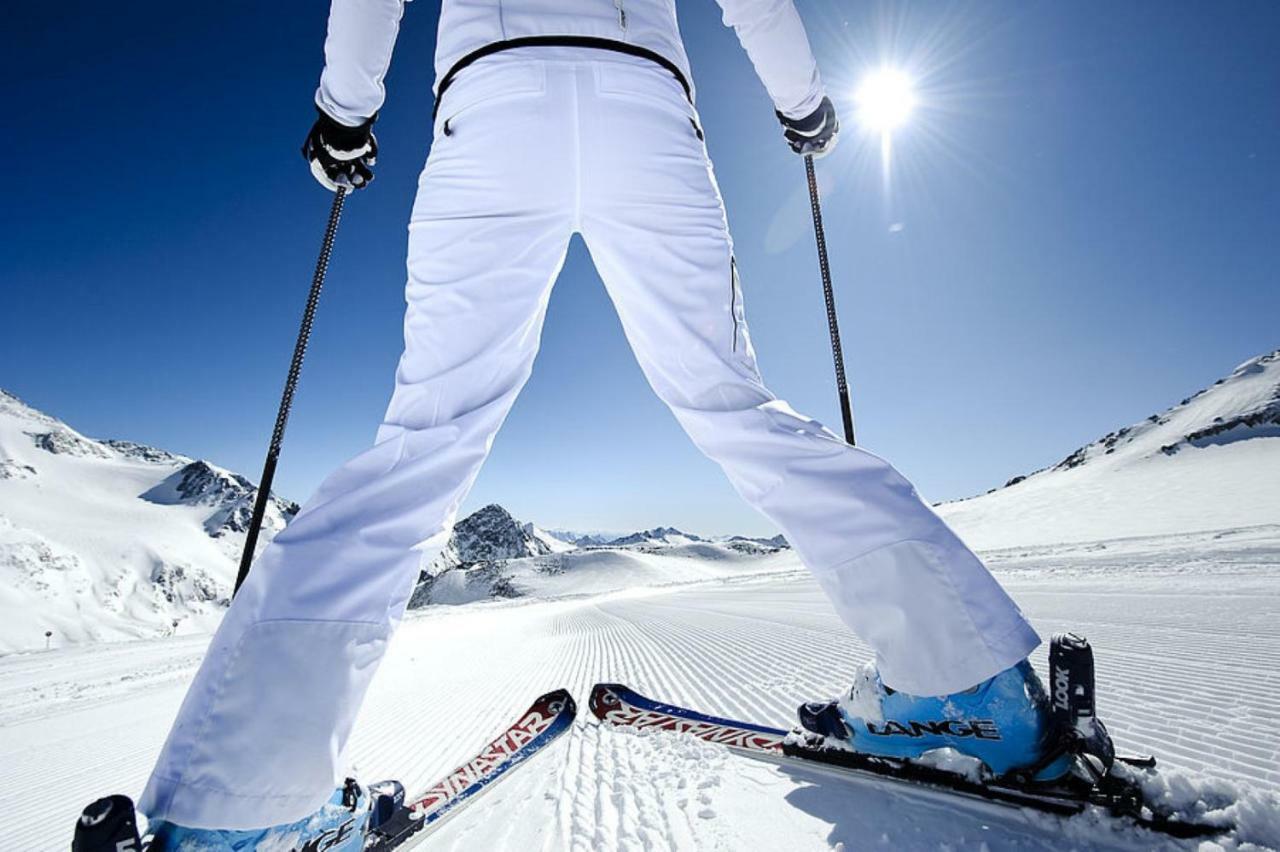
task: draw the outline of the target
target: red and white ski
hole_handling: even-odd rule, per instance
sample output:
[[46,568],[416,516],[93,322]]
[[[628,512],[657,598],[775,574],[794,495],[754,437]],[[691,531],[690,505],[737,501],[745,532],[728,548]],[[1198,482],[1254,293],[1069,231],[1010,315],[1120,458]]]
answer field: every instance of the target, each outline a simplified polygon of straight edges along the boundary
[[462,806],[472,801],[515,768],[543,749],[570,727],[576,715],[575,701],[567,690],[559,689],[539,697],[519,719],[469,761],[458,767],[411,801],[394,801],[376,808],[366,837],[365,852],[388,852],[407,848]]

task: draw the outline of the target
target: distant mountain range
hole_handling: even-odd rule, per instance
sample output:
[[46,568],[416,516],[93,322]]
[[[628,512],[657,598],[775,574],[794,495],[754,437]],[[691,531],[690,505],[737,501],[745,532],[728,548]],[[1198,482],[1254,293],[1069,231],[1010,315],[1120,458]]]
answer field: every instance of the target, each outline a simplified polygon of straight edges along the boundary
[[[213,630],[227,605],[257,490],[249,479],[212,463],[130,441],[92,439],[0,389],[0,653],[43,646]],[[473,573],[474,579],[511,560],[560,554],[582,548],[661,547],[704,540],[669,527],[623,536],[553,534],[517,520],[499,505],[488,505],[459,521],[445,549],[424,573],[415,606],[427,602],[436,577],[452,571]],[[272,496],[258,547],[263,548],[298,510],[296,503]],[[503,585],[497,581],[485,594],[503,594]]]
[[[0,653],[62,644],[212,630],[228,602],[256,491],[252,481],[212,463],[129,441],[92,439],[0,390]],[[1280,350],[1249,360],[1218,382],[1162,412],[1084,445],[1053,466],[1014,479],[985,495],[936,507],[972,546],[984,549],[1280,524]],[[488,505],[459,522],[445,551],[422,573],[412,606],[529,594],[565,594],[713,577],[775,565],[768,558],[787,546],[783,537],[709,539],[669,526],[618,535],[546,530],[516,519],[499,505]],[[298,510],[297,504],[272,496],[262,539],[263,546]]]
[[563,573],[569,562],[554,557],[570,553],[583,556],[572,564],[596,566],[610,562],[606,555],[628,550],[638,556],[660,554],[679,557],[698,556],[716,558],[722,553],[748,557],[772,554],[789,547],[781,535],[766,540],[736,536],[717,542],[667,526],[609,538],[598,534],[580,535],[559,531],[552,533],[516,519],[500,505],[489,504],[456,524],[449,545],[422,575],[410,603],[410,609],[437,603],[460,603],[487,597],[512,597],[524,594],[531,583],[518,584],[508,564],[528,560],[536,573]]
[[625,534],[607,533],[581,533],[565,530],[550,530],[544,533],[562,542],[581,547],[615,547],[650,544],[657,545],[671,545],[695,542],[746,542],[775,547],[789,547],[785,537],[781,534],[771,537],[724,536],[708,538],[689,533],[673,527],[659,527],[652,529]]
[[620,536],[613,533],[591,532],[586,533],[561,529],[545,530],[548,535],[562,542],[582,547],[606,545]]

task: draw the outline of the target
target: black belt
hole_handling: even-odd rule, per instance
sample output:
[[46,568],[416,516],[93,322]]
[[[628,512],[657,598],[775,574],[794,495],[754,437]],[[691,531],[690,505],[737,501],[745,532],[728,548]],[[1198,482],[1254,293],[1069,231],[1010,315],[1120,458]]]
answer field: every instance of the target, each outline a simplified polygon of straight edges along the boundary
[[691,103],[693,99],[691,86],[680,67],[666,57],[645,47],[602,37],[563,35],[541,35],[521,37],[493,42],[465,55],[454,64],[442,78],[438,87],[432,118],[436,118],[444,93],[452,83],[458,72],[482,58],[510,49],[534,46],[552,46],[581,47],[608,50],[650,60],[661,66],[672,74],[680,84]]

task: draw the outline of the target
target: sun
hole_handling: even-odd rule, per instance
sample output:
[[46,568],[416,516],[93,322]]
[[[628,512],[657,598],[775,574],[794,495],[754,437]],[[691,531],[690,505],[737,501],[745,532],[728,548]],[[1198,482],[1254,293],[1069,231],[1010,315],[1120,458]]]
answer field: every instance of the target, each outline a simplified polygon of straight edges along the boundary
[[868,74],[855,92],[855,101],[858,107],[858,119],[868,129],[876,133],[887,134],[901,126],[909,117],[917,102],[912,81],[904,72],[890,67],[882,67]]

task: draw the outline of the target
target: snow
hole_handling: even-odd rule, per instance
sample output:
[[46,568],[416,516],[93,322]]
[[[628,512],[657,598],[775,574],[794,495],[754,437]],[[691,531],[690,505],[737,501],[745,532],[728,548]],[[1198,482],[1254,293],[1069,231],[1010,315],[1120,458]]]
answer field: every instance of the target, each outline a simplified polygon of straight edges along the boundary
[[617,532],[597,530],[587,531],[580,531],[560,529],[551,529],[544,531],[549,535],[563,542],[581,547],[605,545],[623,535]]
[[858,669],[855,673],[850,687],[847,693],[841,697],[841,707],[849,718],[863,719],[868,722],[882,722],[883,718],[879,692],[879,681],[874,664],[869,662]]
[[[568,686],[581,701],[596,680],[623,681],[654,697],[733,717],[787,727],[799,702],[843,692],[870,655],[838,622],[816,585],[788,552],[773,556],[769,573],[709,577],[676,585],[546,599],[530,597],[411,612],[376,679],[350,748],[353,766],[366,780],[396,775],[417,790],[465,760],[541,692]],[[1280,625],[1280,524],[1269,527],[1021,550],[995,560],[998,575],[1044,635],[1069,628],[1086,633],[1097,649],[1100,713],[1125,750],[1157,753],[1173,788],[1212,797],[1233,784],[1244,798],[1235,811],[1253,842],[1280,847]],[[986,808],[759,762],[698,741],[596,728],[584,708],[571,733],[431,836],[430,849],[831,849],[940,847],[963,848],[1152,848],[1152,838],[1093,817],[1074,822]],[[65,848],[78,806],[110,790],[138,794],[206,640],[192,636],[15,654],[0,660],[0,810],[12,816],[0,848],[36,852]]]
[[658,545],[685,545],[703,541],[700,537],[672,527],[659,527],[648,530],[640,531],[614,539],[610,544],[618,546],[626,546],[643,544]]
[[939,511],[973,547],[984,550],[1031,544],[1046,544],[1224,529],[1280,522],[1280,354],[1279,350],[1247,361],[1215,385],[1162,412],[1080,448],[1057,465],[982,496],[939,506]]
[[[1189,814],[1238,824],[1237,834],[1198,845],[1201,850],[1280,848],[1280,396],[1280,352],[1248,361],[1220,383],[1154,417],[1081,448],[1058,465],[984,496],[939,507],[982,555],[1043,635],[1070,629],[1088,636],[1096,650],[1099,712],[1122,750],[1157,754],[1162,770],[1149,792]],[[789,728],[799,702],[845,694],[871,656],[843,626],[793,552],[768,541],[709,541],[668,527],[644,532],[630,545],[556,547],[551,535],[492,506],[471,528],[429,587],[430,596],[461,604],[410,611],[371,689],[348,752],[353,771],[366,780],[395,776],[419,790],[474,754],[537,695],[563,685],[582,701],[596,681],[625,682],[648,695],[719,715]],[[219,602],[201,599],[201,570],[217,584],[236,542],[234,510],[219,536],[205,526],[228,502],[204,499],[239,481],[229,472],[151,447],[89,439],[6,395],[0,397],[0,613],[0,648],[42,648],[45,624],[57,630],[60,647],[0,655],[0,811],[9,817],[0,850],[65,850],[78,808],[108,791],[138,794],[208,640],[202,634],[163,636],[165,619],[181,611],[184,632],[212,627]],[[583,706],[571,732],[434,833],[422,848],[586,850],[743,849],[1193,849],[1091,814],[1068,820],[754,759],[685,736],[598,727]],[[1045,671],[1044,648],[1032,660]]]
[[[225,609],[256,489],[244,478],[209,463],[125,441],[99,441],[84,436],[56,419],[31,408],[0,390],[0,613],[0,652],[71,644],[213,630]],[[270,504],[263,544],[281,527],[293,506],[277,499]]]
[[566,541],[547,531],[541,529],[531,522],[523,524],[523,529],[529,536],[545,545],[549,552],[564,552],[576,549],[573,541]]
[[794,559],[776,549],[754,547],[747,549],[724,544],[705,542],[692,545],[607,547],[565,551],[533,557],[511,559],[500,565],[489,565],[440,574],[420,599],[435,604],[459,605],[500,597],[510,598],[530,596],[542,599],[695,582],[716,578],[745,577],[794,568]]
[[[133,442],[95,440],[0,390],[0,613],[0,653],[107,640],[212,631],[227,605],[257,489],[247,478],[210,463]],[[584,550],[529,523],[521,523],[500,506],[487,505],[458,523],[445,550],[428,568],[409,605],[463,604],[495,597],[593,593],[641,585],[659,585],[770,569],[754,557],[777,552],[779,541],[741,539],[714,543],[666,526],[619,538],[622,542],[605,549],[597,538],[580,539]],[[297,507],[276,497],[270,504],[260,548],[281,528]]]

